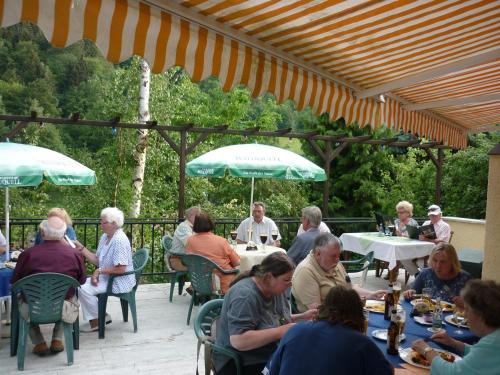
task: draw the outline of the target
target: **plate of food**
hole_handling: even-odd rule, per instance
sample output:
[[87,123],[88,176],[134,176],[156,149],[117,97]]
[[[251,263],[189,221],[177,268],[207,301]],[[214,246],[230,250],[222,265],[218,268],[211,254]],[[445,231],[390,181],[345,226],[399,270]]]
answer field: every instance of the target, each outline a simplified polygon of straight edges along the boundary
[[[372,336],[377,339],[383,341],[387,341],[387,329],[378,329],[380,330],[376,330],[372,331]],[[400,342],[406,339],[406,337],[404,333],[400,335]]]
[[[385,303],[384,301],[374,300],[366,300],[365,307],[368,311],[375,313],[381,313],[383,314],[385,310]],[[402,309],[402,305],[398,305],[398,310]]]
[[[402,360],[414,366],[422,368],[429,369],[430,367],[430,362],[423,356],[411,348],[402,349],[402,347],[399,351],[399,355]],[[453,353],[444,350],[438,349],[434,349],[440,356],[442,358],[446,361],[450,362],[454,362],[457,360],[461,360],[461,357]]]
[[468,328],[468,323],[466,318],[461,316],[454,317],[456,316],[452,315],[449,315],[444,318],[444,319],[446,322],[459,327]]
[[[445,301],[441,301],[441,305],[443,312],[453,312],[455,305],[452,303]],[[421,304],[426,304],[426,300],[420,298],[418,299],[414,299],[410,301],[411,305],[416,306],[414,305]],[[436,304],[436,300],[432,298],[431,303],[431,308],[433,308]]]

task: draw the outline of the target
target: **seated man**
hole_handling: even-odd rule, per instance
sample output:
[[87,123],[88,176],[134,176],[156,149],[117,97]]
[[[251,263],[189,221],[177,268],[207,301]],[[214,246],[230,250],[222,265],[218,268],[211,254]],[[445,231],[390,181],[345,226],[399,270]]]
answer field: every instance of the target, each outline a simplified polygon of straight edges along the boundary
[[[318,228],[321,233],[325,233],[326,232],[331,233],[331,231],[327,224],[324,222],[322,220]],[[302,224],[300,224],[300,225],[297,232],[297,236],[306,232],[306,230],[304,229]]]
[[[244,244],[250,241],[250,240],[257,244],[261,244],[260,234],[268,236],[265,244],[280,247],[280,243],[281,237],[278,228],[273,220],[265,216],[265,205],[261,202],[254,202],[252,209],[252,216],[242,221],[237,229],[237,244]],[[273,230],[277,235],[276,241],[272,239]],[[248,238],[250,230],[251,232],[251,238]]]
[[[32,274],[48,272],[53,272],[65,274],[74,278],[81,284],[84,284],[86,279],[86,271],[82,255],[75,249],[72,248],[66,241],[62,241],[66,231],[66,223],[60,218],[55,216],[42,221],[39,227],[43,237],[44,242],[22,252],[18,259],[17,264],[12,279],[12,283]],[[49,350],[38,325],[34,324],[30,324],[29,334],[34,346],[33,352],[40,356],[44,356],[50,353],[57,353],[63,351],[64,347],[62,339],[63,333],[62,321],[55,324],[53,331],[51,345]],[[71,288],[67,295],[67,299],[76,299],[74,292]],[[21,312],[28,306],[21,302],[19,309]]]
[[[350,280],[344,267],[340,262],[341,245],[339,239],[331,233],[321,233],[316,238],[314,242],[314,247],[310,254],[298,265],[293,275],[292,282],[292,293],[295,299],[299,313],[316,307],[323,303],[328,293],[333,286],[340,285],[351,285]],[[359,294],[361,298],[370,299],[380,299],[385,295],[385,291],[381,290],[372,292],[355,285],[351,286]]]
[[301,262],[314,247],[314,240],[320,233],[319,226],[321,222],[322,216],[321,210],[315,206],[310,206],[302,209],[301,224],[305,231],[304,233],[297,236],[288,250],[287,254],[294,262],[297,266]]
[[[201,211],[200,207],[195,206],[187,209],[185,213],[186,219],[182,223],[178,225],[174,233],[173,238],[171,252],[178,254],[184,254],[188,238],[193,235],[193,226],[195,218]],[[165,259],[166,264],[168,265],[176,271],[187,271],[187,267],[182,263],[180,256],[166,254],[165,257],[169,256],[169,260]]]
[[428,209],[428,214],[429,220],[425,221],[422,225],[428,225],[432,223],[436,234],[436,239],[430,239],[421,234],[418,239],[436,243],[440,242],[444,242],[448,243],[450,241],[451,233],[451,229],[449,225],[442,220],[442,211],[438,205],[431,205]]

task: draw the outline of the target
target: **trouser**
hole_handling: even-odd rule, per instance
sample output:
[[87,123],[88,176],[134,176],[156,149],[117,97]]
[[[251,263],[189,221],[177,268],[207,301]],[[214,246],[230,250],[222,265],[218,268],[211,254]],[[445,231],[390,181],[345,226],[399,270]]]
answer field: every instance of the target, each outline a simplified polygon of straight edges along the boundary
[[[243,366],[243,375],[261,375],[263,370],[266,365],[266,363],[262,363],[258,364],[250,365]],[[218,375],[232,375],[236,374],[236,367],[233,360],[231,359],[219,370],[215,373]]]
[[187,267],[182,263],[181,257],[175,255],[171,255],[169,258],[170,267],[174,270],[177,271],[187,271]]
[[416,264],[421,262],[420,267],[424,267],[424,258],[419,258],[417,259],[413,259],[401,260],[400,262],[409,274],[414,276],[415,274],[419,272],[419,265]]
[[[30,323],[29,328],[29,336],[33,344],[37,345],[45,341],[38,324]],[[61,321],[54,324],[52,335],[52,340],[57,340],[62,341],[64,331],[63,324]],[[20,299],[18,300],[19,306],[19,311],[23,318],[27,320],[29,313],[29,305]],[[73,296],[72,299],[76,300],[76,296]]]
[[83,320],[87,321],[99,318],[98,317],[98,301],[97,294],[106,292],[107,286],[107,281],[103,282],[99,281],[97,286],[93,286],[89,277],[86,281],[80,288],[79,293],[79,299],[82,311],[83,316]]

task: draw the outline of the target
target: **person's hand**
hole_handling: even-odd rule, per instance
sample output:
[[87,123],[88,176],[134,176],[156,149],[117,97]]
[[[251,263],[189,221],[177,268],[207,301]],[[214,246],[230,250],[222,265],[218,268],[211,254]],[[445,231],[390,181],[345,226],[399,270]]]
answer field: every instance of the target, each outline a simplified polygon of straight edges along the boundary
[[98,285],[100,270],[98,269],[96,269],[92,275],[91,278],[91,283],[93,286],[97,286]]
[[464,301],[462,297],[461,296],[457,296],[453,298],[452,301],[456,306],[459,310],[464,310],[465,306],[464,305]]
[[411,300],[413,296],[416,292],[414,289],[410,289],[406,290],[403,294],[404,298],[407,300]]
[[446,332],[442,331],[436,333],[430,337],[431,339],[432,340],[440,344],[442,344],[453,347],[454,345],[455,340],[450,337]]
[[313,308],[308,310],[303,313],[302,318],[304,320],[313,320],[317,318],[318,314],[318,310],[317,308]]
[[419,339],[415,341],[414,341],[411,346],[413,350],[417,351],[420,354],[424,356],[425,354],[424,350],[429,346],[423,339]]
[[368,299],[377,300],[382,300],[384,299],[386,295],[386,291],[384,290],[379,290],[372,292],[367,295]]
[[421,234],[420,234],[418,238],[419,240],[424,241],[428,241],[428,239],[425,235]]

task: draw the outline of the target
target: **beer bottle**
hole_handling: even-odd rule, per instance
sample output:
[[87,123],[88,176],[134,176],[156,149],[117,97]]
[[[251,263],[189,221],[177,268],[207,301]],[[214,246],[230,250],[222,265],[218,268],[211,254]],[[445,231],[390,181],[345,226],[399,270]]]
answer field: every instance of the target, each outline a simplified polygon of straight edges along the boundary
[[384,317],[385,320],[390,320],[391,318],[391,311],[393,304],[394,306],[393,297],[393,287],[392,283],[389,283],[387,293],[385,297]]
[[399,327],[398,320],[399,318],[397,312],[397,306],[393,306],[391,312],[391,321],[387,331],[387,353],[393,355],[398,355],[399,343],[400,336],[399,333]]

